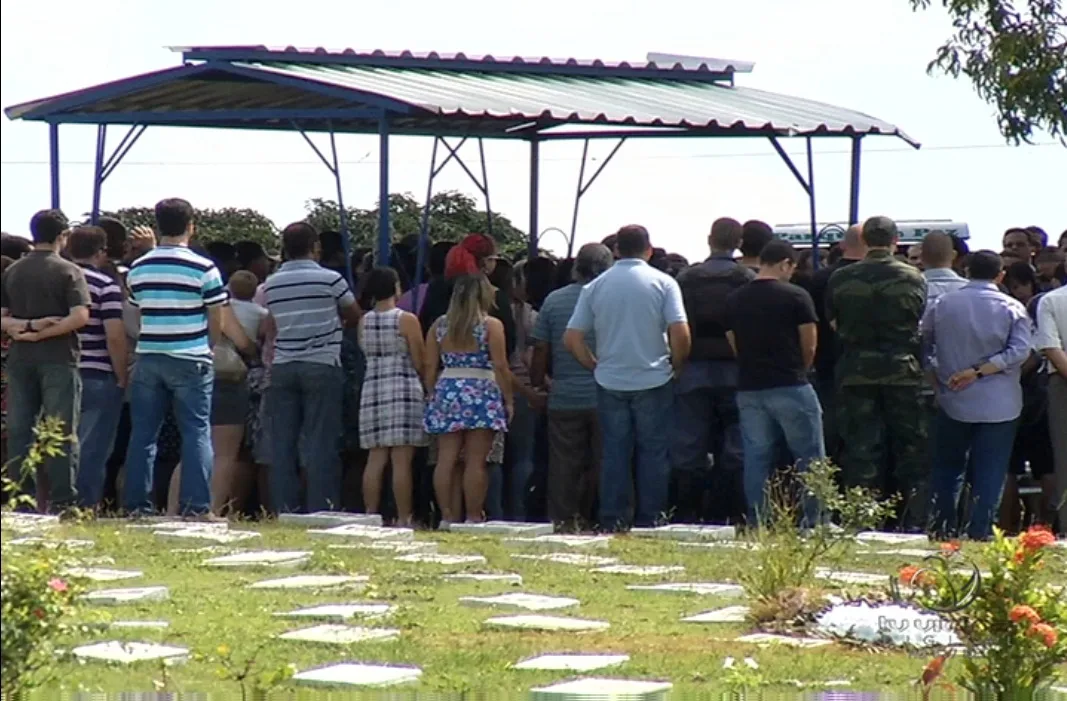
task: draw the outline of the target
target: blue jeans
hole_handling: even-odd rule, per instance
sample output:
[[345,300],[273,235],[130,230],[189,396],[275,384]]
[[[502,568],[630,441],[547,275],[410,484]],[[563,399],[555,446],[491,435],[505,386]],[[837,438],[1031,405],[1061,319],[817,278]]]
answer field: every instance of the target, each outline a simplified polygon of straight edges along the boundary
[[516,393],[514,416],[507,433],[508,453],[507,457],[509,470],[510,490],[507,515],[511,521],[524,521],[526,517],[526,503],[530,488],[530,480],[534,470],[534,460],[536,425],[536,415],[531,409],[525,398]]
[[1009,466],[1018,420],[998,423],[967,423],[956,421],[940,409],[936,421],[936,440],[933,451],[934,459],[931,481],[933,496],[932,530],[939,535],[950,536],[957,532],[957,503],[965,472],[970,461],[972,476],[972,504],[970,521],[967,527],[967,537],[974,539],[990,538],[994,519]]
[[345,387],[343,370],[338,366],[298,361],[273,365],[271,372],[271,383],[266,396],[266,406],[272,431],[272,463],[270,467],[270,489],[274,510],[279,513],[293,512],[301,510],[299,470],[302,465],[305,469],[307,485],[306,505],[309,512],[340,509],[342,473],[340,455],[343,425],[342,408]]
[[101,502],[107,471],[107,464],[113,449],[121,415],[125,390],[119,388],[113,375],[101,373],[85,373],[82,378],[81,415],[78,430],[78,438],[81,450],[76,482],[78,495],[78,504],[83,508],[94,508]]
[[[826,457],[820,405],[815,391],[810,384],[737,393],[737,397],[744,448],[744,485],[750,523],[755,524],[768,515],[768,505],[766,501],[766,484],[775,467],[776,457],[781,454],[782,440],[798,464],[798,470],[805,470],[810,461]],[[805,519],[809,524],[818,518],[818,504],[807,503],[804,507]]]
[[145,512],[153,510],[153,480],[159,433],[167,411],[168,404],[172,404],[175,418],[181,435],[181,471],[179,507],[182,514],[201,514],[210,511],[210,484],[213,466],[210,418],[214,371],[210,360],[192,360],[160,354],[139,354],[132,375],[130,395],[131,433],[127,458],[123,500],[126,511],[132,513]]
[[[607,529],[626,528],[631,522],[631,516],[637,511],[633,523],[640,527],[650,527],[664,519],[667,511],[670,468],[669,453],[674,394],[672,381],[659,387],[638,391],[614,391],[597,386],[597,409],[603,444],[601,474],[599,489],[600,503],[600,526]],[[633,504],[636,478],[636,510]],[[633,468],[636,461],[636,476]]]

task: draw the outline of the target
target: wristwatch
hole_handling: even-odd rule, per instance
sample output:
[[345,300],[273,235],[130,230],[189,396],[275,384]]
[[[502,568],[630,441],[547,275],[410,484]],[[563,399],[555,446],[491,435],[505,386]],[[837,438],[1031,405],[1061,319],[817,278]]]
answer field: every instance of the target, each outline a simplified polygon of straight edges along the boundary
[[971,368],[975,371],[977,379],[980,379],[984,377],[984,374],[981,369],[981,365],[976,364]]

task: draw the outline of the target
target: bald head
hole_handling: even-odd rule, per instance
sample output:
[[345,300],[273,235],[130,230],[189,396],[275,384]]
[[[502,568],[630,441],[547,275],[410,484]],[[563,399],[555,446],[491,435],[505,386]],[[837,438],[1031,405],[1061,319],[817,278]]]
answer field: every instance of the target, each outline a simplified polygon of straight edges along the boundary
[[921,252],[924,269],[950,268],[955,258],[955,248],[953,238],[948,234],[939,230],[929,232],[923,239]]
[[862,235],[863,227],[859,224],[855,224],[847,229],[844,235],[841,243],[842,257],[851,260],[860,260],[864,258],[868,251],[868,247],[864,240]]
[[731,218],[726,217],[715,220],[712,225],[708,241],[712,253],[731,253],[739,247],[741,243],[743,230],[741,223]]

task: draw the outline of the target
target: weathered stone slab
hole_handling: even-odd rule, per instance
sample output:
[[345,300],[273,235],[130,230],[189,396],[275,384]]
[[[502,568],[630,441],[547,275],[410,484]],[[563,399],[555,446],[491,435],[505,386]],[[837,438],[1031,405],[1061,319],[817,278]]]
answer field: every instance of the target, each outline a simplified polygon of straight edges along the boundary
[[808,648],[828,645],[833,642],[830,640],[817,638],[799,637],[762,633],[754,633],[737,638],[735,642],[748,643],[760,645],[779,644],[794,647]]
[[312,528],[307,531],[310,536],[333,538],[346,538],[376,541],[414,541],[414,530],[409,528],[390,528],[370,526],[355,524],[347,524],[328,528]]
[[131,570],[121,570],[101,568],[85,567],[71,567],[63,570],[63,574],[68,577],[86,579],[90,581],[97,582],[119,581],[143,577],[143,572]]
[[480,582],[484,583],[491,582],[521,586],[523,582],[522,576],[517,574],[509,573],[458,573],[444,575],[443,580],[461,582],[467,581],[472,582]]
[[284,513],[279,515],[277,521],[282,524],[316,528],[330,528],[338,526],[352,524],[376,527],[381,527],[383,522],[380,514],[361,514],[327,511],[321,511],[308,514]]
[[525,536],[529,537],[554,534],[554,526],[550,523],[533,523],[498,521],[487,521],[480,523],[454,523],[449,526],[449,532],[458,533],[465,533],[475,535],[494,535]]
[[859,552],[856,554],[871,556],[890,557],[920,559],[936,555],[936,551],[911,548],[901,548],[899,549]]
[[638,591],[695,594],[700,595],[730,597],[739,597],[744,595],[744,590],[742,586],[735,584],[703,582],[677,582],[649,585],[628,585],[627,590]]
[[701,613],[696,615],[682,618],[682,622],[703,623],[740,623],[745,621],[750,611],[749,607],[745,606],[732,606]]
[[724,540],[722,541],[688,542],[684,541],[677,544],[682,547],[709,549],[736,549],[752,551],[761,549],[760,543],[738,540],[739,541]]
[[638,576],[661,576],[667,574],[683,572],[685,568],[682,566],[665,566],[611,565],[593,569],[592,572],[607,574],[618,574]]
[[323,589],[341,587],[352,587],[357,586],[361,589],[369,580],[368,576],[356,575],[351,576],[343,575],[298,575],[288,577],[265,580],[248,585],[248,589]]
[[599,700],[608,699],[632,701],[660,701],[666,699],[673,685],[668,682],[614,679],[585,678],[564,682],[549,686],[531,689],[531,701],[554,701],[562,699],[595,699]]
[[395,640],[399,637],[400,631],[395,629],[356,627],[338,624],[325,624],[287,632],[276,637],[282,640],[346,645],[365,642],[379,642]]
[[353,663],[343,663],[297,673],[291,678],[295,684],[314,686],[357,686],[380,687],[417,681],[423,672],[419,669],[414,667],[388,666]]
[[229,529],[229,523],[225,521],[194,521],[171,517],[143,517],[132,523],[128,523],[126,527],[131,530],[169,531],[202,530],[225,531]]
[[169,664],[181,663],[188,660],[189,652],[187,648],[137,642],[108,641],[77,647],[72,650],[73,657],[84,660],[95,660],[113,663],[128,664],[139,662],[162,660]]
[[115,621],[109,624],[109,628],[128,629],[164,629],[169,628],[169,622],[165,621]]
[[736,529],[732,526],[723,526],[688,524],[672,524],[660,527],[637,529],[631,530],[631,535],[635,537],[655,538],[691,542],[724,541],[732,541],[736,536]]
[[116,605],[130,603],[153,602],[169,600],[169,589],[164,586],[148,586],[150,587],[108,589],[89,592],[78,598],[94,604],[105,605]]
[[524,670],[579,671],[589,671],[617,666],[626,663],[631,658],[627,655],[591,654],[547,654],[521,661],[513,665],[513,669]]
[[483,623],[487,626],[496,627],[550,631],[569,631],[578,632],[582,631],[605,630],[609,628],[610,624],[604,621],[572,618],[533,614],[521,614],[523,615],[503,616],[488,619]]
[[310,551],[281,551],[261,550],[244,552],[207,559],[201,564],[205,566],[222,568],[239,567],[257,568],[262,567],[276,567],[285,568],[302,566],[308,562],[312,554]]
[[4,545],[15,547],[38,547],[49,550],[82,550],[94,548],[95,544],[94,541],[88,540],[71,539],[61,540],[54,540],[33,536],[16,538],[8,541]]
[[326,547],[332,550],[357,550],[368,551],[372,554],[381,555],[392,555],[419,553],[429,553],[438,551],[438,543],[434,541],[393,541],[382,540],[376,541],[349,543],[331,544]]
[[485,557],[480,555],[468,555],[433,553],[413,553],[406,555],[399,556],[393,559],[399,562],[441,565],[451,566],[462,565],[485,564],[487,561]]
[[505,538],[502,543],[507,546],[548,549],[599,550],[608,548],[612,539],[611,536],[556,535],[544,535],[533,537],[521,537]]
[[857,541],[868,544],[901,545],[914,545],[931,542],[926,534],[895,533],[891,532],[869,531],[859,533],[855,536]]
[[867,586],[888,585],[890,579],[888,575],[875,573],[854,572],[846,571],[832,571],[827,568],[816,568],[815,573],[815,577],[843,584],[850,584]]
[[580,601],[574,598],[545,596],[541,595],[522,593],[510,593],[495,596],[485,597],[466,596],[459,599],[462,604],[475,605],[513,607],[533,611],[551,610],[574,607],[580,605]]
[[515,559],[531,560],[586,567],[606,566],[618,563],[618,558],[572,553],[554,553],[550,554],[514,554],[510,556]]
[[368,602],[369,603],[329,604],[305,608],[283,613],[275,613],[275,617],[296,618],[306,618],[337,621],[345,621],[355,618],[373,618],[387,615],[395,611],[395,607],[388,604]]
[[195,527],[197,528],[192,528],[152,531],[155,536],[163,538],[181,540],[197,540],[210,542],[222,545],[236,543],[261,537],[260,533],[252,531],[237,531],[225,529]]
[[59,525],[59,516],[12,512],[4,512],[0,517],[0,527],[22,533],[32,532],[54,527]]
[[835,606],[816,617],[817,632],[867,643],[923,648],[928,647],[946,647],[959,645],[960,641],[950,621],[936,614],[897,604],[872,605],[865,602],[855,602]]

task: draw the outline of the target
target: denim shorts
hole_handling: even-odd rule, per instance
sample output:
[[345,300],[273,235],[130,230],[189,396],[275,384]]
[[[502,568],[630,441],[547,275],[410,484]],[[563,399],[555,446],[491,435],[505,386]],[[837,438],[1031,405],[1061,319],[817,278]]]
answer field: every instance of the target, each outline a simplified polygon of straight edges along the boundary
[[248,386],[244,381],[240,382],[215,381],[212,389],[211,426],[245,425],[250,402]]

